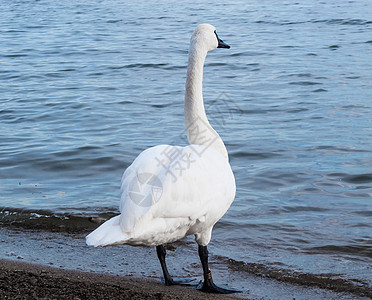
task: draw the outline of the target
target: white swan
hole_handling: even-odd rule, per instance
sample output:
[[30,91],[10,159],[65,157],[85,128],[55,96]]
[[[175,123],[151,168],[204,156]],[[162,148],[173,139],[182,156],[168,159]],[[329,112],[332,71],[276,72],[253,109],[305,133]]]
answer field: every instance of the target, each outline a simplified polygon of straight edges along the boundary
[[213,226],[227,211],[234,199],[236,190],[234,176],[228,161],[228,155],[223,141],[209,123],[205,113],[202,94],[203,67],[207,52],[219,48],[231,48],[219,39],[213,26],[208,24],[201,24],[196,29],[191,39],[188,64],[185,99],[185,122],[187,134],[190,145],[185,147],[162,145],[150,148],[142,152],[126,170],[123,175],[121,185],[121,197],[120,210],[121,214],[107,221],[86,237],[86,244],[96,246],[105,246],[117,244],[156,246],[157,252],[162,268],[166,285],[181,284],[169,275],[165,262],[165,256],[166,252],[163,244],[173,242],[189,235],[194,235],[199,247],[199,255],[202,263],[204,274],[204,281],[200,289],[205,292],[224,293],[231,293],[236,291],[218,287],[213,283],[210,271],[208,267],[208,256],[207,245],[210,241]]

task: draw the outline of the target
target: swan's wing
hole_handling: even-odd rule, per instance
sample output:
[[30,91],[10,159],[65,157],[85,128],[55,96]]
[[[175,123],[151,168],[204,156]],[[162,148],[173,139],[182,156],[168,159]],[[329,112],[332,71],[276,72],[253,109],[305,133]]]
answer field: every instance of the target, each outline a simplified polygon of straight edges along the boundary
[[208,214],[217,214],[213,217],[217,221],[226,211],[235,197],[235,180],[230,166],[226,158],[213,148],[199,145],[191,145],[184,147],[176,147],[180,153],[179,159],[174,162],[170,162],[167,166],[166,172],[161,173],[163,193],[161,198],[151,209],[151,213],[154,218],[186,218],[191,221],[204,218]]
[[131,165],[127,168],[122,177],[121,184],[121,193],[120,210],[121,214],[120,223],[121,227],[124,232],[132,232],[137,222],[159,199],[159,191],[158,187],[161,187],[161,179],[158,174],[162,171],[163,167],[159,160],[161,159],[162,153],[165,149],[173,146],[163,145],[158,146],[147,149],[140,154]]
[[167,219],[174,218],[194,220],[204,217],[208,211],[216,213],[216,222],[225,212],[235,197],[235,182],[233,174],[227,160],[216,150],[202,146],[192,145],[185,147],[162,145],[147,149],[141,153],[133,163],[125,172],[122,179],[121,192],[121,227],[124,232],[132,232],[137,222],[146,215],[156,219],[162,218]]

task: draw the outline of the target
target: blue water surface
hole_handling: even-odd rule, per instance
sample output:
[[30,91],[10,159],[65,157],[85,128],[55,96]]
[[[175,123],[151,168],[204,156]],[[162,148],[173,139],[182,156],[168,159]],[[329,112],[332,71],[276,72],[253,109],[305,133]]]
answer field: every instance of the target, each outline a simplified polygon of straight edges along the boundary
[[230,50],[218,49],[208,54],[204,72],[204,97],[208,117],[226,144],[237,183],[237,197],[231,208],[215,228],[211,246],[215,254],[246,262],[258,262],[311,273],[335,273],[369,282],[372,277],[371,261],[372,257],[372,73],[372,1],[366,1],[231,1],[227,3],[208,1],[193,2],[143,1],[52,1],[2,1],[0,5],[0,207],[41,209],[87,215],[108,210],[118,212],[120,179],[123,172],[141,151],[151,146],[162,144],[185,145],[183,107],[189,38],[198,23],[211,23],[216,27],[220,37],[232,46]]

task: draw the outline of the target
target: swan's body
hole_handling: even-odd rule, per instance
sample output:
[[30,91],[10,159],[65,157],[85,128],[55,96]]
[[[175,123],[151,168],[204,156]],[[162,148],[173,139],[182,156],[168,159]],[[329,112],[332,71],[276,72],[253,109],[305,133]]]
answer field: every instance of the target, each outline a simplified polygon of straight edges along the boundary
[[[212,227],[223,215],[229,207],[235,196],[235,183],[233,174],[228,163],[221,154],[212,148],[196,145],[192,145],[184,147],[163,145],[150,148],[141,153],[125,172],[122,179],[121,214],[108,221],[87,237],[87,244],[98,246],[105,246],[115,244],[125,244],[151,246],[155,246],[176,241],[188,235],[195,235],[198,244],[207,245],[210,240]],[[165,155],[169,150],[178,155],[179,159],[174,163]],[[147,198],[148,194],[152,200],[150,205]],[[137,186],[140,189],[133,193]],[[196,151],[201,152],[200,156]]]
[[[227,211],[235,197],[235,181],[233,173],[229,164],[227,151],[222,140],[209,123],[205,113],[202,94],[203,65],[207,52],[218,47],[229,48],[218,37],[213,26],[204,24],[198,26],[191,39],[185,98],[185,120],[186,130],[190,145],[185,147],[162,145],[150,148],[142,152],[127,169],[122,176],[121,191],[120,215],[109,220],[86,237],[87,245],[102,246],[121,244],[152,246],[157,246],[157,250],[167,285],[175,283],[168,273],[165,263],[165,250],[161,244],[173,242],[189,235],[194,235],[199,247],[199,253],[202,260],[205,278],[204,286],[213,284],[208,267],[206,246],[210,240],[213,226]],[[215,286],[213,292],[229,292]],[[208,289],[203,287],[204,292]]]

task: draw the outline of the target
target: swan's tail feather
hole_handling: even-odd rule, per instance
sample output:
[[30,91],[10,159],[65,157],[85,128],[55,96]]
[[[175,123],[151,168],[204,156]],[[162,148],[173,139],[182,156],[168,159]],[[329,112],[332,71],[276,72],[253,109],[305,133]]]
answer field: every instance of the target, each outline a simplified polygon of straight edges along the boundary
[[86,237],[86,241],[87,245],[92,246],[107,246],[117,244],[123,244],[129,238],[122,230],[120,226],[120,216],[117,216],[110,219],[104,223]]

